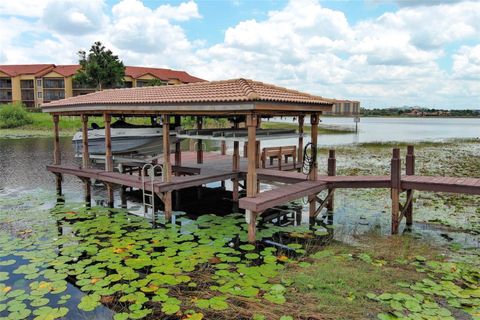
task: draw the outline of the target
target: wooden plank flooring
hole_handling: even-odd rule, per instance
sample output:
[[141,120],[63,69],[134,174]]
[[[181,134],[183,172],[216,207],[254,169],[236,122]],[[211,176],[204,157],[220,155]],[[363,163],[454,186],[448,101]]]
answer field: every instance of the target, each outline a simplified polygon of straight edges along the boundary
[[401,185],[403,189],[412,189],[422,191],[457,193],[476,195],[480,195],[480,178],[466,178],[444,177],[418,176],[403,176]]
[[[307,177],[303,174],[295,171],[279,171],[275,164],[269,168],[257,168],[257,177],[262,181],[286,183],[286,185],[259,194],[254,198],[241,198],[239,202],[240,208],[256,211],[262,211],[268,208],[300,198],[310,194],[314,194],[328,188],[390,188],[391,184],[390,176],[319,176],[317,181],[306,181]],[[186,188],[236,178],[245,179],[247,163],[247,158],[240,158],[240,172],[232,172],[232,156],[211,152],[204,152],[203,164],[196,163],[196,152],[188,151],[182,153],[182,167],[172,167],[174,171],[192,174],[187,176],[173,176],[171,183],[163,183],[160,177],[156,178],[154,184],[154,191],[158,193]],[[480,195],[480,178],[456,177],[415,176],[401,176],[401,188],[424,191],[458,193],[476,195]],[[101,169],[91,168],[83,169],[79,167],[70,165],[49,165],[46,169],[54,173],[73,175],[82,178],[96,179],[108,183],[117,184],[137,188],[142,188],[141,176],[132,175],[115,172],[107,172]],[[150,190],[150,181],[145,186]],[[172,153],[172,164],[175,157]]]
[[239,207],[245,209],[257,212],[260,212],[278,205],[281,205],[300,198],[313,194],[315,194],[328,188],[327,182],[313,181],[304,181],[284,186],[267,191],[259,193],[256,197],[252,198],[244,197],[239,199]]

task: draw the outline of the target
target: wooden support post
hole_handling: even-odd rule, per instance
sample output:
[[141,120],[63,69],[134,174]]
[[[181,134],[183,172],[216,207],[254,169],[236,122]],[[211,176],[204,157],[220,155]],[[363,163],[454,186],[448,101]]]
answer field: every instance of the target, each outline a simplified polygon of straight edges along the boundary
[[401,175],[401,167],[400,150],[394,147],[391,162],[391,199],[392,203],[391,222],[391,234],[397,234],[399,227],[400,205],[400,201]]
[[[406,175],[414,175],[415,173],[415,164],[414,145],[409,145],[411,146],[407,146],[406,165]],[[413,198],[408,204],[406,210],[405,217],[406,215],[406,225],[410,227],[413,223]],[[413,196],[413,190],[409,189],[408,191],[407,189],[407,199],[411,199]]]
[[83,115],[81,116],[82,126],[82,166],[84,168],[88,168],[90,165],[89,153],[88,138],[88,117],[87,115]]
[[[329,150],[329,156],[328,161],[327,172],[328,176],[336,176],[336,161],[335,150],[333,150],[335,149]],[[332,211],[334,210],[334,189],[330,188],[332,189],[328,189],[328,192],[332,194],[331,195],[328,201],[327,206],[327,210],[331,212]]]
[[[221,155],[226,155],[226,149],[227,149],[226,145],[226,141],[224,140],[221,141],[220,149]],[[221,182],[221,188],[225,190],[226,186],[225,187],[225,182],[223,179]]]
[[[317,113],[313,113],[310,117],[311,129],[311,133],[312,153],[313,161],[311,170],[308,177],[309,180],[313,181],[317,180],[318,174],[317,152],[318,130],[319,117]],[[310,218],[315,217],[316,213],[316,194],[314,194],[309,196],[309,214]]]
[[[181,144],[180,139],[177,139],[175,143],[175,166],[181,166],[181,161],[182,163],[181,156]],[[175,130],[179,129],[181,126],[181,117],[179,116],[175,116]]]
[[[238,174],[240,167],[240,158],[239,141],[234,141],[233,146],[232,167],[232,171],[237,173]],[[232,199],[236,204],[238,207],[239,193],[239,180],[237,176],[236,178],[232,179],[233,184],[232,191]],[[238,123],[234,123],[234,129],[238,129]]]
[[304,117],[302,114],[298,119],[299,128],[298,131],[299,135],[298,140],[298,161],[300,164],[303,160],[303,142],[304,124]]
[[[197,162],[198,164],[202,164],[203,162],[203,141],[202,139],[198,139],[197,142]],[[203,125],[203,121],[202,117],[198,116],[197,119],[197,129],[200,130],[202,129]]]
[[[88,139],[88,115],[81,115],[82,127],[82,168],[89,168],[90,166],[89,152]],[[84,179],[83,182],[84,182],[85,200],[87,206],[91,206],[91,179]]]
[[[248,156],[247,183],[247,197],[256,197],[258,191],[257,189],[256,156],[257,152],[256,137],[256,131],[258,122],[257,119],[257,115],[253,114],[249,114],[246,118],[246,123],[248,134],[248,148],[247,152]],[[256,240],[256,224],[257,212],[251,212],[247,210],[246,214],[250,214],[249,224],[248,231],[248,238],[249,242],[254,243]]]
[[121,208],[127,208],[126,190],[127,187],[121,185],[120,194],[121,204]]
[[[54,165],[60,165],[61,163],[61,153],[59,137],[59,116],[57,115],[53,115],[54,131],[54,160],[53,158]],[[55,174],[56,178],[56,187],[57,195],[61,196],[62,192],[62,175],[60,174]]]
[[221,150],[221,155],[226,155],[226,149],[227,151],[226,142],[227,141],[223,140],[221,142],[220,150],[221,148],[220,152]]
[[[109,171],[109,172],[113,171],[113,160],[112,156],[111,135],[111,115],[104,112],[105,137],[105,171]],[[107,188],[108,206],[112,208],[114,207],[114,203],[113,186],[108,183]]]
[[83,184],[84,182],[84,188],[85,202],[87,207],[91,207],[91,180],[87,178],[88,179],[84,179]]
[[[170,117],[167,115],[163,115],[163,169],[162,173],[164,177],[164,182],[170,183],[172,179],[172,173],[170,155]],[[165,217],[166,221],[171,221],[172,211],[172,192],[165,192],[163,197]]]

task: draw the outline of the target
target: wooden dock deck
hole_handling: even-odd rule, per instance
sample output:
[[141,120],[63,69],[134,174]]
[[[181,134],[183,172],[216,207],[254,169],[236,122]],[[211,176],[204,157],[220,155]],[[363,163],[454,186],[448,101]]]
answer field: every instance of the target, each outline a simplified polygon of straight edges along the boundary
[[[457,193],[476,195],[480,195],[480,178],[448,177],[436,177],[412,175],[399,175],[399,181],[395,181],[395,175],[363,176],[317,176],[316,181],[309,180],[308,176],[296,171],[293,166],[283,166],[283,170],[289,169],[295,171],[278,171],[278,166],[274,164],[265,168],[257,168],[257,179],[264,183],[283,183],[271,190],[259,193],[254,197],[244,197],[238,199],[239,208],[258,213],[303,197],[314,197],[316,202],[320,203],[320,208],[314,209],[316,214],[325,207],[325,203],[333,201],[333,190],[347,188],[390,188],[395,191],[398,187],[398,193],[405,191],[423,191]],[[186,151],[182,153],[181,166],[172,166],[172,176],[170,182],[164,182],[160,176],[154,178],[152,191],[150,179],[144,186],[140,174],[130,174],[91,168],[85,168],[68,165],[51,165],[46,168],[53,173],[60,174],[74,175],[82,179],[94,179],[107,184],[112,184],[141,189],[145,187],[145,189],[160,195],[164,193],[196,186],[200,186],[210,183],[231,180],[235,181],[246,180],[247,174],[247,159],[240,158],[237,172],[232,169],[232,156],[220,154],[216,152],[203,152],[203,163],[197,163],[197,152]],[[407,203],[403,206],[399,204],[399,220],[406,214],[406,208],[411,206],[411,199],[407,199]],[[318,194],[324,190],[330,190],[327,198],[323,200],[319,199]],[[162,164],[162,158],[157,162]],[[137,172],[141,171],[138,166]],[[329,167],[329,172],[333,170]]]

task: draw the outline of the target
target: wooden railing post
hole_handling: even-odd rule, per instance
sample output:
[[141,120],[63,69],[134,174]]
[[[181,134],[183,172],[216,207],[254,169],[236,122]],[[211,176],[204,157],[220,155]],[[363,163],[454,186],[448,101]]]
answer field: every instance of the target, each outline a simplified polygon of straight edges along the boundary
[[[170,156],[170,119],[169,115],[164,114],[163,117],[163,167],[162,174],[164,178],[164,183],[170,183],[172,179],[172,172]],[[165,192],[163,196],[164,208],[165,217],[166,221],[171,221],[172,213],[172,193],[170,190],[169,192]]]
[[[408,147],[407,145],[406,166],[406,175],[414,175],[415,173],[415,160],[414,147],[413,145],[409,145]],[[412,199],[408,202],[405,214],[406,220],[406,225],[410,227],[413,223],[413,190],[409,189],[408,191],[407,189],[407,200]]]
[[299,135],[298,140],[298,161],[300,164],[303,160],[303,142],[304,124],[304,117],[302,114],[298,119],[298,123],[299,127],[298,131]]
[[[335,149],[329,150],[329,155],[327,168],[327,172],[328,176],[336,176],[336,159],[335,150],[333,150]],[[330,195],[330,197],[327,204],[327,210],[329,211],[333,211],[334,209],[334,190],[335,189],[331,188],[327,190]]]
[[[247,181],[247,197],[256,197],[258,191],[257,188],[257,175],[256,171],[257,165],[257,152],[256,135],[256,131],[258,123],[257,119],[257,115],[253,114],[249,114],[246,118],[246,123],[248,134],[248,148],[247,152],[248,156]],[[247,210],[246,214],[249,215],[248,238],[249,242],[254,243],[256,240],[256,224],[257,212]]]
[[[54,131],[54,150],[53,159],[54,165],[60,165],[61,163],[61,153],[59,137],[59,115],[53,115]],[[56,179],[56,187],[57,195],[61,195],[62,193],[62,175],[58,173],[56,175],[55,173]]]
[[[198,164],[202,164],[203,162],[203,141],[202,139],[198,139],[197,142],[197,162]],[[197,119],[197,129],[200,130],[202,129],[203,125],[203,120],[201,116],[198,116]]]
[[[112,146],[111,145],[111,114],[104,113],[105,136],[105,171],[111,172],[113,169]],[[111,184],[107,182],[107,188],[108,206],[114,208],[114,201],[113,188]]]
[[[312,164],[312,167],[308,177],[309,180],[313,181],[317,180],[318,174],[317,151],[318,129],[319,118],[318,114],[314,113],[310,115],[311,131],[311,136],[312,152],[312,156],[314,160]],[[309,196],[309,212],[310,218],[315,217],[316,211],[316,194],[314,194]]]
[[400,149],[394,147],[391,162],[391,199],[392,203],[391,222],[391,234],[397,234],[399,227],[400,208],[399,197],[400,199],[401,179],[401,168]]

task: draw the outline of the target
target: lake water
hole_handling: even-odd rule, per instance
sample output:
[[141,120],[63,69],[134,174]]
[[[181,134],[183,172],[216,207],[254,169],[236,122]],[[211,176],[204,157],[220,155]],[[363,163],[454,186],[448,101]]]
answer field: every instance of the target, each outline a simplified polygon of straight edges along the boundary
[[[319,137],[320,144],[326,146],[379,141],[436,141],[454,138],[478,138],[480,134],[480,119],[434,119],[426,118],[404,119],[382,118],[366,118],[361,120],[358,133],[323,135]],[[8,197],[20,194],[37,194],[37,190],[46,190],[46,193],[52,195],[55,187],[53,175],[44,168],[52,162],[53,146],[53,138],[0,139],[0,197]],[[380,226],[388,231],[389,219],[382,202],[366,201],[373,206],[366,208],[359,207],[349,194],[340,193],[336,196],[337,206],[334,219],[335,235],[340,240],[352,241],[352,235],[366,232]],[[113,312],[104,306],[90,313],[85,313],[76,308],[84,294],[69,283],[66,292],[73,297],[65,306],[70,310],[67,319],[111,319]],[[81,181],[76,177],[64,176],[63,190],[67,205],[84,199]],[[80,159],[75,159],[70,137],[61,138],[62,164],[80,164]],[[431,241],[442,243],[442,232],[416,223],[415,230]],[[478,239],[463,233],[449,233],[454,242],[478,248]],[[354,127],[352,118],[323,118],[323,124]],[[297,139],[287,139],[262,142],[262,146],[275,145],[295,144]],[[104,186],[94,186],[92,192],[94,199],[106,199]],[[27,288],[23,279],[12,276],[11,281],[15,289]],[[139,198],[136,202],[129,201],[129,210],[138,205]],[[2,271],[12,271],[17,265],[9,267],[2,267]],[[208,143],[206,148],[218,150],[218,146]],[[274,119],[280,121],[292,122],[292,119]],[[118,192],[116,192],[116,203],[119,203]],[[20,210],[24,204],[19,204]],[[188,142],[184,145],[188,149]],[[50,202],[44,206],[51,206]]]
[[[323,146],[330,146],[370,142],[385,142],[396,141],[401,142],[424,141],[440,141],[455,138],[480,138],[480,119],[460,118],[362,118],[359,127],[359,133],[319,135],[319,144]],[[49,190],[54,188],[52,175],[46,171],[45,166],[51,163],[53,151],[53,140],[49,138],[0,139],[0,191],[5,190],[14,191],[18,189],[31,189],[40,188]],[[80,164],[79,160],[74,158],[74,154],[70,138],[61,138],[62,164]],[[354,128],[353,118],[339,117],[327,117],[322,119],[322,124]],[[68,190],[77,190],[81,188],[80,180],[66,175],[64,187]],[[262,146],[269,146],[293,144],[297,143],[297,139],[282,139],[262,142]],[[277,118],[272,120],[294,123],[293,118]],[[208,144],[206,148],[217,148],[220,146]],[[304,140],[308,143],[309,137]],[[304,123],[309,123],[308,118]],[[188,144],[184,145],[188,148]]]
[[[345,134],[319,135],[319,145],[328,146],[375,142],[390,142],[395,141],[400,142],[439,141],[456,138],[480,138],[480,118],[371,118],[361,118],[357,133]],[[321,119],[321,125],[355,128],[354,120],[350,117],[325,117]],[[276,118],[271,121],[279,121],[291,123],[295,123],[292,118]],[[308,124],[310,120],[306,119],[304,123]]]

